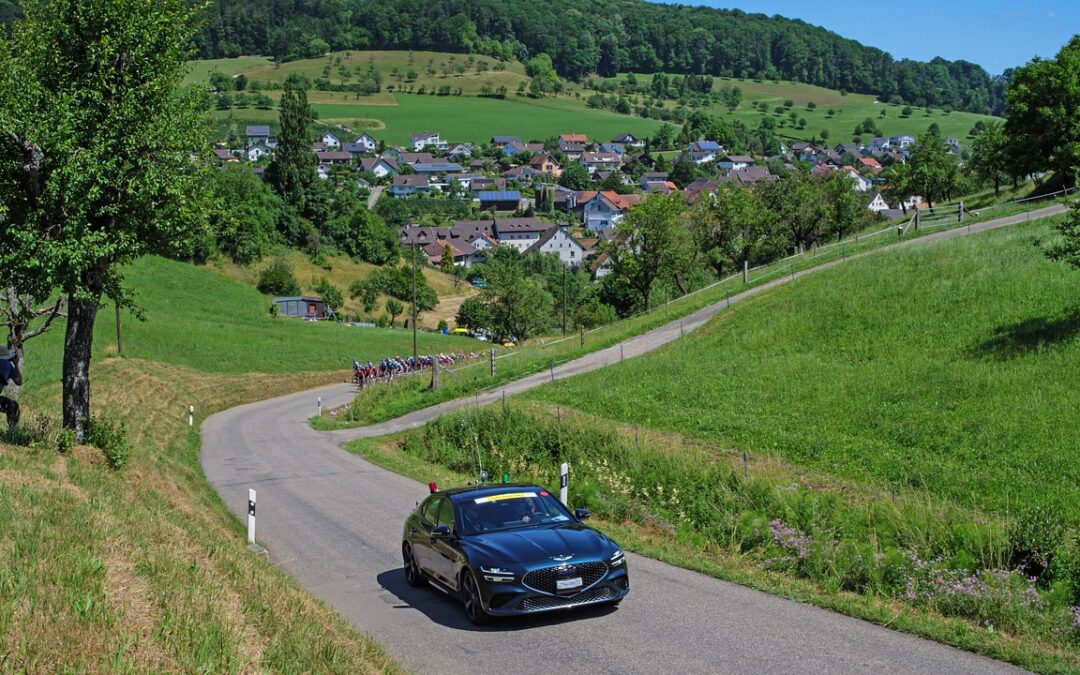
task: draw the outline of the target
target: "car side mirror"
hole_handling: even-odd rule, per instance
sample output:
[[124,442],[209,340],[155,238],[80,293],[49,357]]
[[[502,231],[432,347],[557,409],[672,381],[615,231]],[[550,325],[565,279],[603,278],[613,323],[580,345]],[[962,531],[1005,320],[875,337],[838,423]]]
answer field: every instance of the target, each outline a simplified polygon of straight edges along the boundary
[[451,535],[450,529],[448,525],[438,525],[433,528],[431,532],[431,536],[437,538],[447,538]]
[[590,513],[588,509],[584,508],[577,508],[574,513],[578,520],[584,520],[590,517]]

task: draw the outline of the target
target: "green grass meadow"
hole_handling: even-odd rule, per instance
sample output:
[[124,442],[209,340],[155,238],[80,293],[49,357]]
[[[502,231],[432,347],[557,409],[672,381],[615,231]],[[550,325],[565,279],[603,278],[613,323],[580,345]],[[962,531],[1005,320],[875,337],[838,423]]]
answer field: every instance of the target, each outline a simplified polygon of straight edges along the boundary
[[[902,117],[903,105],[882,104],[872,95],[847,93],[792,81],[761,81],[733,78],[714,78],[713,90],[718,91],[724,87],[738,87],[743,93],[742,103],[733,111],[721,105],[705,106],[704,111],[728,120],[737,120],[755,129],[763,119],[771,119],[777,123],[777,135],[796,140],[810,140],[819,137],[822,130],[827,130],[829,145],[853,140],[855,126],[868,118],[873,120],[884,136],[905,134],[916,136],[926,131],[934,122],[938,125],[943,137],[956,136],[965,147],[970,144],[969,132],[977,121],[994,119],[989,116],[963,112],[946,112],[940,109],[913,108],[911,116]],[[791,112],[808,122],[802,130],[792,124],[789,116]],[[777,106],[783,107],[788,100],[794,104],[778,115],[775,111]],[[763,102],[768,104],[768,112],[764,113],[754,106]],[[649,75],[636,75],[639,82],[648,81]],[[816,107],[811,109],[806,106],[812,102]],[[862,133],[864,141],[869,137]]]
[[[231,374],[250,373],[282,373],[306,371],[340,371],[343,378],[350,375],[351,360],[375,360],[412,351],[411,332],[399,329],[361,328],[330,322],[310,322],[287,317],[272,318],[269,313],[270,299],[248,285],[226,279],[210,269],[149,256],[130,265],[125,273],[144,321],[125,310],[121,318],[124,357],[179,365],[209,373]],[[27,379],[32,382],[58,382],[61,373],[62,325],[27,344]],[[94,357],[101,358],[116,354],[116,328],[114,310],[111,305],[100,310],[95,328]],[[476,341],[421,331],[418,342],[420,352],[471,350]]]
[[606,418],[722,443],[842,477],[881,485],[915,488],[964,506],[1002,514],[1038,504],[1080,520],[1080,427],[1072,423],[1080,398],[1074,383],[1080,380],[1080,275],[1045,259],[1034,243],[1049,236],[1050,226],[1044,221],[923,247],[914,247],[849,263],[753,300],[714,321],[711,326],[653,354],[532,391],[526,397],[563,405]]
[[[434,130],[452,142],[484,142],[494,135],[517,135],[536,141],[562,133],[585,133],[592,139],[606,141],[623,132],[649,137],[662,122],[590,108],[583,103],[592,92],[570,81],[561,95],[536,99],[515,94],[518,83],[529,81],[520,62],[507,62],[503,71],[491,70],[496,62],[488,57],[473,56],[489,65],[489,70],[443,73],[469,56],[432,52],[382,51],[357,51],[275,65],[265,57],[244,57],[192,62],[192,70],[185,82],[204,82],[214,70],[230,75],[244,73],[251,80],[280,83],[293,73],[301,73],[313,80],[322,76],[327,63],[331,65],[331,82],[350,82],[339,77],[339,57],[347,70],[366,69],[370,64],[383,75],[383,87],[393,84],[399,93],[382,93],[358,98],[350,93],[308,92],[314,108],[325,124],[345,124],[357,132],[365,131],[390,144],[407,144],[410,133]],[[874,96],[841,92],[801,83],[714,78],[714,89],[735,85],[743,91],[743,101],[733,113],[718,105],[702,109],[706,112],[756,127],[764,117],[774,119],[780,137],[795,140],[811,140],[827,129],[830,144],[852,140],[855,125],[872,118],[884,135],[920,134],[936,122],[944,136],[954,136],[969,144],[968,133],[977,120],[990,120],[990,116],[916,108],[908,118],[901,117],[902,107],[875,102]],[[216,130],[226,130],[230,114],[241,135],[245,124],[277,123],[277,110],[246,109],[212,112]],[[411,68],[418,76],[411,86],[431,91],[443,85],[462,90],[463,96],[434,96],[400,93]],[[505,100],[478,98],[483,86],[506,86],[509,92]],[[807,120],[806,128],[800,130],[788,120],[790,111]],[[794,105],[779,115],[773,111],[790,99]],[[754,105],[760,102],[768,103],[768,113],[761,113]],[[806,108],[811,101],[817,109]]]
[[[93,415],[122,424],[125,432],[104,437],[117,471],[99,448],[72,445],[59,428],[63,322],[26,345],[25,385],[19,395],[23,418],[17,432],[0,435],[0,596],[0,672],[398,672],[398,667],[384,651],[246,547],[243,527],[226,509],[199,469],[199,424],[207,415],[232,406],[342,381],[349,376],[351,358],[374,358],[411,350],[411,335],[405,331],[362,329],[269,316],[267,296],[206,268],[150,257],[126,267],[125,274],[145,321],[123,314],[124,355],[117,358],[114,312],[110,305],[99,311],[91,370]],[[465,341],[423,333],[421,345],[432,350]],[[187,426],[187,405],[195,405],[196,426]]]

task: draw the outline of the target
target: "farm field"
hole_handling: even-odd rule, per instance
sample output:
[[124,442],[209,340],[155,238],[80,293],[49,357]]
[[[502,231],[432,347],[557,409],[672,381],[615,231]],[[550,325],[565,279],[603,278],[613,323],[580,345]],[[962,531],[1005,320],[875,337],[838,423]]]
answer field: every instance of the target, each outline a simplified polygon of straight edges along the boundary
[[964,506],[1002,514],[1035,505],[1054,510],[1075,522],[1080,516],[1080,432],[1070,421],[1080,400],[1073,384],[1080,375],[1080,310],[1075,301],[1077,274],[1046,260],[1032,242],[1048,237],[1050,227],[1044,222],[862,260],[812,277],[748,303],[704,330],[648,356],[534,390],[526,398],[569,406],[592,415],[705,440],[871,485],[910,488]]
[[[882,136],[905,135],[917,136],[927,131],[932,124],[936,123],[940,129],[942,137],[956,136],[965,147],[970,148],[969,132],[978,120],[989,121],[993,117],[963,112],[946,112],[936,109],[920,109],[907,118],[900,117],[903,107],[871,101],[846,105],[826,106],[819,104],[815,110],[793,108],[799,117],[807,120],[806,128],[801,130],[791,125],[789,119],[787,125],[776,130],[779,136],[792,139],[808,141],[820,136],[823,130],[828,132],[828,145],[853,141],[855,127],[866,119],[873,119]],[[765,114],[750,109],[745,102],[732,113],[721,107],[705,108],[709,112],[727,119],[739,120],[753,128],[758,126],[763,118],[769,117],[779,122],[790,113],[778,115],[771,110],[778,105],[783,106],[783,99],[771,99],[769,113]],[[834,108],[835,114],[829,117],[828,112],[830,107]],[[861,135],[865,143],[869,136],[865,133]],[[881,117],[882,110],[886,116]]]
[[[396,105],[357,103],[311,103],[322,125],[344,124],[357,133],[365,132],[392,145],[408,144],[410,133],[434,129],[451,142],[486,142],[494,135],[518,135],[531,140],[541,140],[563,133],[585,133],[591,138],[607,140],[623,132],[649,136],[663,123],[658,121],[589,109],[572,99],[532,99],[511,95],[505,100],[463,96],[438,97],[409,94],[393,94]],[[261,110],[250,108],[211,112],[212,129],[220,138],[231,128],[242,137],[246,124],[269,124],[276,130],[278,110]]]
[[[965,145],[969,144],[968,133],[977,121],[994,119],[990,116],[964,112],[949,112],[939,109],[914,108],[909,118],[900,117],[904,106],[877,102],[875,96],[841,92],[812,85],[787,81],[757,81],[746,79],[716,77],[712,89],[718,91],[725,87],[738,87],[742,92],[742,101],[733,113],[719,104],[701,109],[729,120],[738,120],[755,129],[763,118],[772,118],[778,124],[777,133],[782,137],[798,140],[810,140],[819,136],[822,130],[827,130],[829,144],[852,141],[855,126],[868,118],[873,120],[884,136],[904,134],[915,136],[926,131],[932,123],[937,123],[943,137],[956,136]],[[808,121],[804,130],[791,124],[789,115],[792,111]],[[775,111],[776,106],[783,107],[788,100],[794,105],[778,116]],[[763,113],[753,106],[762,102],[768,103],[768,113]],[[650,75],[637,73],[638,82],[647,81]],[[806,107],[812,102],[816,106],[813,110]],[[616,81],[626,78],[621,74]]]
[[[623,131],[648,137],[662,122],[589,108],[583,102],[592,92],[570,82],[559,97],[534,99],[516,94],[517,83],[527,81],[522,64],[515,62],[504,63],[506,70],[442,74],[452,58],[461,63],[468,56],[431,52],[415,52],[410,67],[408,51],[357,52],[331,54],[326,57],[285,63],[278,67],[262,56],[194,62],[187,82],[205,81],[213,69],[229,75],[244,73],[251,80],[280,83],[292,73],[302,73],[314,81],[330,63],[332,83],[351,82],[335,76],[338,57],[352,72],[373,65],[383,76],[384,91],[359,98],[353,93],[309,91],[309,98],[322,123],[345,124],[358,133],[365,131],[393,145],[406,143],[411,132],[436,129],[449,141],[484,142],[493,135],[519,135],[527,139],[542,139],[564,132],[586,133],[591,138],[606,140]],[[714,78],[714,89],[735,85],[743,91],[743,101],[733,113],[720,106],[704,108],[706,112],[756,127],[764,117],[775,120],[779,136],[794,140],[810,140],[826,129],[830,145],[852,139],[855,126],[870,117],[884,135],[905,134],[918,135],[937,122],[943,136],[955,136],[967,145],[968,133],[977,121],[992,119],[982,115],[915,108],[909,118],[901,118],[902,107],[876,102],[873,96],[841,92],[801,83]],[[225,133],[231,116],[233,130],[259,123],[277,125],[277,110],[238,109],[212,112],[216,134]],[[403,86],[430,91],[444,85],[462,89],[464,96],[433,96],[402,93]],[[505,100],[476,97],[482,86],[506,86],[509,92]],[[789,115],[793,111],[808,122],[803,130],[790,123]],[[773,109],[791,99],[794,107],[778,116]],[[403,78],[411,67],[419,76],[410,84]],[[760,101],[769,104],[769,111],[764,114],[752,106]],[[494,68],[495,60],[476,55],[476,62],[484,61]],[[392,83],[398,91],[392,94],[384,89]],[[280,98],[280,92],[267,91],[271,99]],[[817,107],[811,111],[806,105],[812,101]],[[430,60],[435,73],[426,68]],[[396,67],[400,77],[391,75]]]
[[342,123],[354,128],[373,129],[377,127],[366,120],[378,120],[382,128],[372,135],[391,144],[408,144],[410,134],[419,131],[438,130],[443,138],[452,142],[486,142],[494,135],[518,135],[531,140],[539,140],[569,132],[586,134],[591,138],[607,140],[622,132],[650,136],[662,122],[601,111],[589,110],[581,105],[572,105],[570,101],[531,99],[511,95],[505,100],[470,97],[441,97],[410,94],[394,94],[398,101],[398,107],[355,105],[312,104],[322,121],[333,124]]
[[[191,72],[184,81],[189,84],[206,81],[213,70],[232,76],[243,73],[251,80],[281,84],[293,73],[301,74],[312,80],[326,76],[333,84],[357,83],[371,67],[381,75],[383,86],[393,85],[395,89],[410,86],[416,89],[423,86],[428,90],[449,84],[454,90],[461,88],[464,94],[477,95],[485,85],[497,90],[499,86],[505,86],[511,91],[515,91],[519,82],[528,81],[523,64],[514,60],[501,64],[504,70],[498,70],[500,63],[488,56],[419,51],[339,51],[317,58],[286,62],[277,67],[270,58],[249,56],[223,59],[193,61]],[[470,63],[462,74],[454,67]],[[407,77],[410,70],[418,76],[411,81]]]

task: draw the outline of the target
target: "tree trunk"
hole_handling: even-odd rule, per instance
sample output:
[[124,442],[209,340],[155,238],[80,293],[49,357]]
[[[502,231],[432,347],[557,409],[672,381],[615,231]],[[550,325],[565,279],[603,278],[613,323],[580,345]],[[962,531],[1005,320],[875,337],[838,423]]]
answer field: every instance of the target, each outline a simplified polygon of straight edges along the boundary
[[1000,177],[995,177],[994,181],[995,189],[995,196],[1000,196],[1000,186],[1001,182]]
[[70,297],[65,342],[62,382],[63,427],[74,430],[77,442],[82,443],[84,439],[85,424],[90,415],[90,388],[89,371],[91,356],[94,325],[99,304],[93,300],[84,300]]

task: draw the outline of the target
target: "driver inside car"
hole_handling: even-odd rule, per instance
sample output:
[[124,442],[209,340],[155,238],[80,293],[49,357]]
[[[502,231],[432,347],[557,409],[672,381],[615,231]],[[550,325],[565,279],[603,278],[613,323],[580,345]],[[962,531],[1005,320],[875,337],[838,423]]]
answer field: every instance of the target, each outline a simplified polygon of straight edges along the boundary
[[516,506],[520,521],[526,523],[537,522],[540,518],[541,514],[532,500],[525,499],[519,500],[519,504]]
[[483,522],[480,515],[480,509],[479,505],[470,501],[464,503],[461,510],[462,516],[462,530],[468,532],[479,532],[483,530]]

